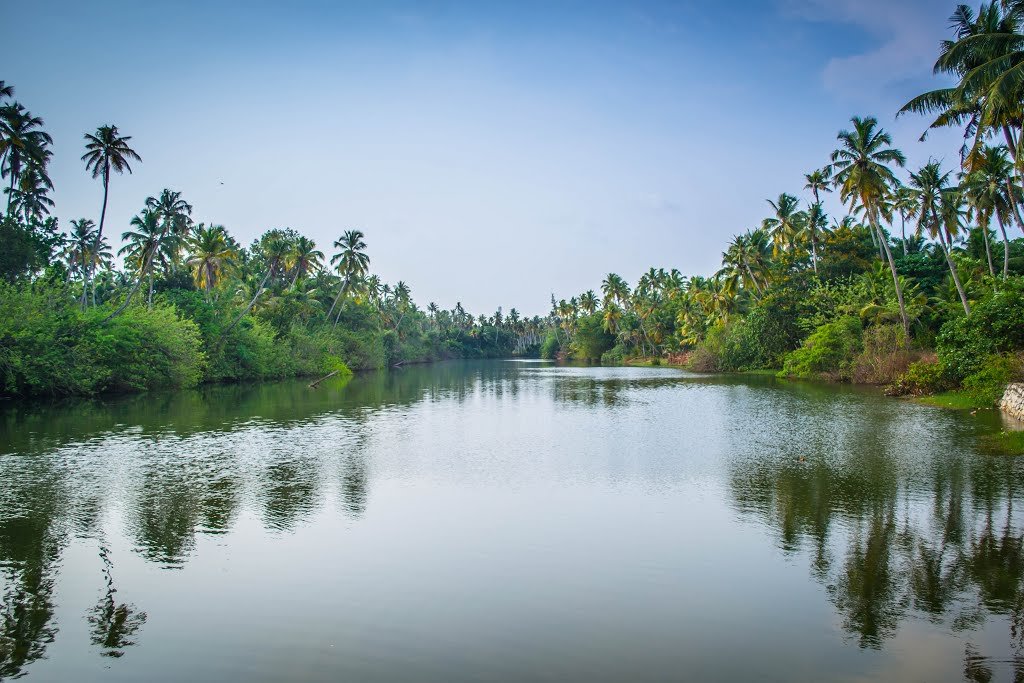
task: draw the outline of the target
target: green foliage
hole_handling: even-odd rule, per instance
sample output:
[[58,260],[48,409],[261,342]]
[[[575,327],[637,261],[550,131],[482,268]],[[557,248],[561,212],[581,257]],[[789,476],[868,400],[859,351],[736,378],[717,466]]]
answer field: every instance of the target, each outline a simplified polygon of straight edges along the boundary
[[0,284],[0,377],[4,393],[59,395],[191,386],[201,381],[206,361],[198,328],[192,320],[183,319],[173,306],[159,305],[150,310],[137,307],[107,323],[99,312],[80,313],[64,287],[37,283],[24,289]]
[[548,331],[541,345],[540,354],[542,359],[554,359],[559,353],[561,344],[557,332],[553,329]]
[[695,371],[704,372],[726,371],[728,372],[758,369],[762,357],[758,338],[744,319],[715,324],[708,332],[704,341],[695,349],[690,358],[689,367]]
[[577,328],[570,345],[571,353],[575,358],[586,360],[600,360],[603,354],[613,346],[615,337],[604,329],[602,316],[599,312],[581,317],[577,322]]
[[852,372],[852,365],[855,357],[862,349],[862,327],[859,318],[847,316],[817,328],[804,342],[801,348],[795,350],[786,355],[780,375],[799,378],[826,377],[837,379],[850,379]]
[[977,370],[963,379],[962,386],[965,392],[976,402],[980,405],[991,406],[996,404],[1002,398],[1008,383],[1020,380],[1022,376],[1022,368],[1021,359],[1009,354],[995,354],[983,359]]
[[802,287],[782,286],[770,291],[751,308],[745,320],[748,330],[750,348],[743,351],[750,356],[745,358],[742,364],[743,368],[775,368],[780,367],[787,353],[799,347],[807,333],[800,325],[800,320],[811,313],[806,289]]
[[923,395],[941,392],[950,389],[953,385],[942,365],[935,358],[911,363],[904,375],[898,379],[889,392],[896,395]]
[[993,355],[1024,349],[1024,277],[1016,276],[999,283],[999,289],[988,293],[973,305],[971,317],[959,316],[948,320],[942,327],[937,338],[937,350],[939,358],[951,378],[959,382],[981,370],[987,358]]

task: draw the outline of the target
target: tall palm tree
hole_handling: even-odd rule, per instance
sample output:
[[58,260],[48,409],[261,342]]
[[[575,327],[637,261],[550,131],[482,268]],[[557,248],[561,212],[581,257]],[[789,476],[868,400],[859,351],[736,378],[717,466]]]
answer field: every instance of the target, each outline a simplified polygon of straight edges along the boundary
[[609,273],[602,283],[601,287],[604,297],[604,305],[607,307],[609,303],[613,302],[621,305],[629,299],[630,290],[626,281],[618,275],[614,273]]
[[49,213],[54,204],[48,195],[53,186],[43,167],[35,163],[30,163],[22,174],[14,188],[7,188],[3,191],[9,194],[9,202],[14,210],[21,212],[27,225],[34,220],[40,220]]
[[161,240],[164,234],[159,213],[149,208],[144,208],[141,213],[132,218],[130,224],[133,229],[122,233],[121,238],[125,245],[117,253],[126,257],[125,261],[138,270],[138,278],[122,304],[107,317],[107,321],[125,310],[143,282],[148,276],[150,293],[148,301],[152,302],[153,272],[153,263],[159,249]]
[[300,278],[304,278],[322,268],[322,263],[324,256],[323,252],[316,249],[316,245],[314,241],[304,236],[299,236],[291,246],[291,252],[288,256],[287,266],[293,273],[291,286],[295,287]]
[[101,177],[103,184],[103,199],[99,226],[96,236],[97,245],[102,237],[105,222],[111,170],[121,175],[124,171],[131,173],[130,161],[141,161],[141,157],[127,144],[132,136],[122,136],[115,125],[110,124],[99,127],[94,133],[85,133],[86,151],[81,160],[86,162],[86,169],[91,172],[93,178]]
[[799,220],[798,199],[792,195],[781,193],[776,201],[767,200],[773,211],[773,215],[763,221],[763,227],[769,232],[776,246],[777,252],[791,249],[796,243],[797,237],[800,232]]
[[[48,148],[52,143],[52,137],[42,129],[44,123],[42,119],[33,115],[20,104],[15,102],[0,106],[0,178],[9,178],[9,190],[13,191],[27,166],[35,165],[44,170],[49,157]],[[11,213],[14,196],[8,193],[7,214]]]
[[266,265],[266,270],[262,279],[253,296],[247,305],[228,327],[222,333],[222,337],[232,330],[253,308],[266,289],[266,285],[269,280],[282,270],[291,250],[290,240],[281,231],[271,231],[261,241],[259,247]]
[[66,253],[66,257],[70,266],[78,270],[81,276],[83,285],[81,300],[81,307],[85,311],[87,298],[89,265],[91,260],[90,255],[95,245],[95,223],[88,219],[83,218],[70,221],[71,228]]
[[186,241],[186,246],[190,254],[186,264],[192,269],[195,285],[204,290],[206,300],[209,301],[211,292],[215,289],[228,266],[233,262],[236,253],[223,225],[207,225],[200,223]]
[[893,210],[900,215],[901,221],[901,238],[902,242],[903,256],[907,257],[907,252],[906,219],[916,214],[918,209],[915,193],[913,189],[900,185],[896,190],[893,197]]
[[1004,223],[1011,221],[1014,214],[1014,207],[1021,199],[1021,189],[1012,180],[1012,164],[1007,157],[1007,148],[999,146],[986,146],[977,157],[974,164],[966,175],[963,182],[966,197],[986,237],[987,249],[987,234],[992,218],[996,220],[1002,236],[1004,257],[1002,273],[1004,279],[1008,276],[1010,245]]
[[599,302],[595,292],[593,290],[589,290],[580,296],[579,303],[581,309],[589,315],[594,313],[597,309]]
[[943,172],[938,162],[930,161],[917,172],[910,175],[910,184],[916,191],[919,205],[918,224],[919,231],[926,231],[932,238],[936,239],[946,260],[961,300],[965,313],[970,314],[970,307],[955,264],[951,257],[950,251],[952,240],[959,231],[963,200],[957,188],[951,188],[949,184],[950,172]]
[[891,136],[877,125],[875,117],[852,117],[853,131],[843,130],[836,136],[841,145],[830,155],[834,172],[834,183],[840,190],[840,197],[843,202],[849,202],[852,208],[858,204],[864,208],[869,224],[880,242],[889,265],[895,288],[904,332],[909,340],[910,328],[901,283],[889,245],[887,237],[879,224],[880,204],[898,183],[891,166],[903,167],[906,162],[905,156],[892,146]]
[[[329,319],[341,298],[356,291],[361,280],[368,270],[370,261],[369,256],[365,253],[366,245],[364,241],[364,234],[358,230],[347,230],[333,245],[339,252],[332,256],[329,263],[336,265],[336,269],[341,278],[341,286],[328,314]],[[340,318],[340,309],[335,324]]]

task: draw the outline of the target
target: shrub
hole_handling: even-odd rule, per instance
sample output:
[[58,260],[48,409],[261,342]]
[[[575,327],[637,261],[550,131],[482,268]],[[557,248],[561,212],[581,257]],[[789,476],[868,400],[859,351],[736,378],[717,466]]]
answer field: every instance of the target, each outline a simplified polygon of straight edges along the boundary
[[758,342],[751,329],[742,318],[724,323],[718,323],[709,330],[704,340],[690,355],[689,368],[697,372],[740,371],[761,367]]
[[556,330],[549,330],[542,343],[540,352],[541,358],[548,359],[554,359],[558,354],[560,350],[560,342]]
[[855,356],[861,349],[861,324],[858,318],[847,316],[819,327],[807,339],[801,348],[793,351],[786,356],[780,375],[801,378],[824,376],[834,379],[849,379],[851,375],[851,367]]
[[949,378],[947,372],[934,355],[911,363],[903,374],[896,379],[886,392],[891,395],[913,395],[918,396],[946,391],[955,385]]
[[604,364],[620,364],[624,361],[627,354],[627,349],[623,344],[619,343],[612,348],[601,355],[601,362]]
[[1022,379],[1022,364],[1020,358],[1007,354],[995,354],[985,359],[980,365],[979,369],[965,378],[962,383],[963,390],[977,403],[985,405],[995,405],[1002,397],[1008,383]]
[[589,360],[599,360],[605,352],[613,346],[615,338],[604,329],[603,318],[599,312],[580,317],[577,323],[577,330],[570,346],[573,356],[580,359]]
[[853,362],[852,378],[854,382],[865,384],[889,384],[895,381],[905,373],[916,356],[910,348],[902,326],[897,324],[871,326],[863,333],[863,350]]

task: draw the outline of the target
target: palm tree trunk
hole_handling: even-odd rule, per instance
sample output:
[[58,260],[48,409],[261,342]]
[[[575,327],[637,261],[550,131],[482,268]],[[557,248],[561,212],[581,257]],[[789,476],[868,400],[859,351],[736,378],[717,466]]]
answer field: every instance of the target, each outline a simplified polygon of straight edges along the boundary
[[273,268],[269,268],[262,281],[255,295],[243,311],[222,333],[222,337],[232,330],[251,310],[256,303],[259,297],[264,292],[264,287],[271,274]]
[[146,276],[145,273],[151,269],[153,259],[166,232],[166,230],[161,234],[147,257],[143,268],[140,272],[139,277],[135,284],[130,291],[124,302],[102,322],[106,322],[120,314],[127,308]]
[[99,253],[105,219],[105,215],[108,201],[109,175],[109,160],[105,163],[104,180],[104,190],[100,221],[94,242],[93,251],[94,255]]
[[970,316],[970,306],[964,290],[960,280],[957,268],[951,257],[949,249],[947,247],[945,237],[943,230],[939,228],[938,233],[940,245],[949,267],[956,287],[964,308],[966,315]]
[[748,274],[753,282],[760,298],[763,292],[758,281],[753,272],[748,262],[744,259],[744,265],[746,269]]
[[903,257],[906,258],[908,253],[907,246],[907,241],[905,227],[905,223],[906,217],[901,211],[901,227],[902,243]]
[[147,301],[147,309],[152,310],[153,287],[154,281],[154,274],[152,269],[150,269],[149,276],[148,296]]
[[999,225],[1003,241],[1003,272],[1002,276],[1004,280],[1008,277],[1009,256],[1010,250],[1010,245],[1002,218],[997,212],[996,216],[998,225]]
[[902,322],[907,341],[909,342],[910,336],[909,320],[906,311],[902,288],[891,251],[883,234],[873,210],[868,210],[869,223],[877,234],[878,240],[884,250],[884,254],[887,259],[894,282]]
[[335,308],[337,305],[345,289],[345,283],[343,279],[339,286],[339,291],[328,313],[327,319],[330,320]]
[[816,276],[818,273],[817,239],[815,230],[812,226],[811,233],[811,252],[813,269]]
[[994,279],[995,273],[991,252],[989,237],[989,224],[991,220],[991,216],[987,216],[985,221],[979,221],[979,227],[981,231],[984,242],[988,266],[989,266],[990,274]]
[[88,264],[83,262],[82,274],[83,276],[83,290],[81,298],[81,307],[82,311],[85,311],[87,307],[87,297],[89,286],[89,271],[90,269]]

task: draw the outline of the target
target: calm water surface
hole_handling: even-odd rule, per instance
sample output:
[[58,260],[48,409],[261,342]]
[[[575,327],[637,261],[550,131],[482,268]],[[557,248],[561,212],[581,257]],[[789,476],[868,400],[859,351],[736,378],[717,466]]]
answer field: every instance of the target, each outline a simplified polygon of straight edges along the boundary
[[667,681],[1024,680],[1024,460],[978,454],[975,437],[999,428],[997,415],[945,412],[846,388],[751,378],[706,378],[668,369],[558,367],[538,362],[445,363],[364,376],[310,390],[304,382],[208,387],[199,391],[57,405],[0,407],[0,679],[166,681]]

